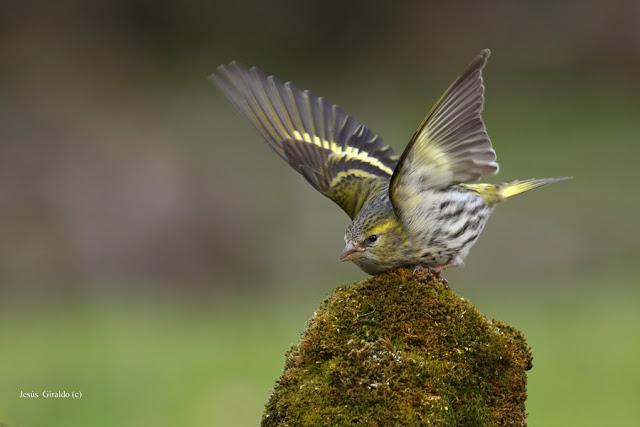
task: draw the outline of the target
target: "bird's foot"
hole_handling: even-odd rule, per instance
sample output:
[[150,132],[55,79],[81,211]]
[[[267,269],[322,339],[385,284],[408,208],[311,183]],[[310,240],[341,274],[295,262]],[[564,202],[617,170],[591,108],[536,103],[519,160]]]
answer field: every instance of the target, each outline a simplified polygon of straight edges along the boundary
[[440,273],[446,269],[451,267],[453,266],[453,262],[448,262],[448,263],[440,265],[434,266],[436,267],[431,267],[432,271],[439,274]]
[[432,271],[440,278],[445,285],[448,285],[448,281],[446,278],[442,277],[441,273],[448,268],[454,266],[454,262],[448,262],[448,263],[432,267]]
[[420,264],[416,264],[413,268],[413,272],[414,274],[423,275],[433,271],[428,267],[426,267]]
[[424,279],[426,279],[430,274],[434,275],[446,285],[448,285],[448,281],[439,274],[445,269],[451,266],[451,263],[447,264],[433,267],[429,267],[419,264],[414,266],[413,269],[414,274]]

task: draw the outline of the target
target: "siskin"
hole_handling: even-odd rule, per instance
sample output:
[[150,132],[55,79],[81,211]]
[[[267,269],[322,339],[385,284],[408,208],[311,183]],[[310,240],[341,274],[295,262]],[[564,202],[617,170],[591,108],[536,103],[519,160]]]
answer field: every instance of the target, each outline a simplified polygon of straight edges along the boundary
[[353,262],[368,274],[376,274],[397,267],[427,268],[436,272],[462,263],[479,236],[496,204],[510,197],[565,178],[527,179],[498,184],[474,183],[481,177],[497,174],[499,167],[481,115],[484,104],[484,87],[482,73],[491,52],[486,49],[479,53],[463,74],[450,85],[418,127],[404,151],[399,157],[374,133],[340,108],[306,90],[301,91],[290,82],[284,83],[254,67],[248,70],[236,62],[221,66],[211,78],[239,111],[249,119],[272,149],[306,179],[318,191],[338,204],[352,220],[344,236],[345,246],[339,259]]

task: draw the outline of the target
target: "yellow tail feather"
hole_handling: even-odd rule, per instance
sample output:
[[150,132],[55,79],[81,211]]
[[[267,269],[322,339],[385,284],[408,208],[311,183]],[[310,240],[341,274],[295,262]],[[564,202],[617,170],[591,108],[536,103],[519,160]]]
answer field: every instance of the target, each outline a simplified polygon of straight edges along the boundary
[[553,178],[534,179],[518,180],[501,184],[496,186],[498,201],[503,200],[540,187],[549,184],[571,179],[571,177],[557,177]]
[[467,184],[459,184],[463,187],[478,193],[483,197],[487,204],[492,205],[496,203],[542,186],[566,180],[573,177],[557,177],[553,178],[533,179],[517,180],[496,185],[485,183]]

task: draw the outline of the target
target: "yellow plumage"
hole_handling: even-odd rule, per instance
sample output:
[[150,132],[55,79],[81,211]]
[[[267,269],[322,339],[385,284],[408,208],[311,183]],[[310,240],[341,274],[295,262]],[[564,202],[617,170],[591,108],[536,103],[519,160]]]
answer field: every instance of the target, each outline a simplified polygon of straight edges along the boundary
[[509,198],[537,188],[545,185],[554,183],[569,179],[571,177],[556,177],[554,178],[532,179],[519,180],[503,183],[497,185],[485,183],[479,183],[471,184],[467,183],[461,184],[461,187],[474,191],[481,195],[485,202],[491,205]]

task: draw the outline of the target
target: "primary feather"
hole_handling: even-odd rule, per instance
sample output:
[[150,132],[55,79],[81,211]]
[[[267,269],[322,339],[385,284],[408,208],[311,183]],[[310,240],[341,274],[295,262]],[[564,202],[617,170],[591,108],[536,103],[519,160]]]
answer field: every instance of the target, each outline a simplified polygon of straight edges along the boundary
[[397,213],[412,230],[418,232],[424,227],[424,220],[428,220],[429,212],[433,207],[433,200],[438,191],[456,184],[475,180],[483,176],[497,173],[498,169],[495,152],[492,147],[481,115],[484,105],[484,87],[482,73],[489,56],[489,50],[483,50],[474,60],[463,74],[451,84],[419,126],[402,155],[391,180],[390,195],[394,207]]

